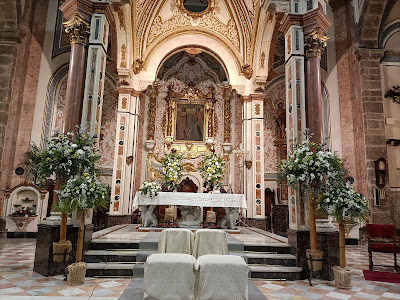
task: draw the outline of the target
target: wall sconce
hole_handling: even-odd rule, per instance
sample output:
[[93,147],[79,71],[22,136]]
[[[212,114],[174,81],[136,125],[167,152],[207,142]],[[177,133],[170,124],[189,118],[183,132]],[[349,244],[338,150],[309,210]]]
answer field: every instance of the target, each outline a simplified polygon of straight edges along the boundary
[[245,164],[248,170],[250,170],[252,166],[252,161],[245,161]]
[[393,99],[393,102],[400,104],[400,86],[394,86],[385,94],[385,98],[387,98],[389,97]]
[[383,158],[379,158],[378,160],[374,161],[375,165],[376,183],[377,187],[380,189],[382,189],[385,185],[385,179],[387,171],[387,164],[385,159]]

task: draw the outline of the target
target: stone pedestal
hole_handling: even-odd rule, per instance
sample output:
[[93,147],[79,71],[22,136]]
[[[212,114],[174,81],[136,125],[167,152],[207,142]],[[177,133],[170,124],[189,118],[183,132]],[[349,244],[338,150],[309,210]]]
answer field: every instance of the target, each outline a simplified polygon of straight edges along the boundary
[[276,205],[276,204],[272,206],[272,228],[274,233],[277,234],[285,236],[287,235],[287,231],[289,226],[289,216],[288,205]]
[[6,233],[6,220],[0,217],[0,238],[1,238],[5,237]]
[[[33,271],[45,276],[50,276],[59,275],[64,273],[64,269],[63,263],[59,263],[53,262],[53,242],[58,242],[60,234],[60,226],[58,225],[38,224],[38,233],[36,245],[34,265]],[[67,266],[75,262],[79,226],[67,226],[67,239],[71,241],[72,245],[72,250],[69,258],[67,261]],[[85,226],[84,239],[84,252],[88,249],[90,240],[92,239],[93,225],[91,224]]]
[[[317,239],[318,247],[324,254],[322,264],[322,270],[316,273],[316,277],[325,280],[334,280],[334,274],[331,267],[339,265],[339,235],[338,231],[331,231],[329,232],[317,232]],[[309,272],[306,255],[306,250],[310,248],[310,231],[304,231],[288,229],[288,241],[291,246],[292,254],[296,256],[297,260],[297,266],[304,268],[301,275],[302,280],[308,278]]]

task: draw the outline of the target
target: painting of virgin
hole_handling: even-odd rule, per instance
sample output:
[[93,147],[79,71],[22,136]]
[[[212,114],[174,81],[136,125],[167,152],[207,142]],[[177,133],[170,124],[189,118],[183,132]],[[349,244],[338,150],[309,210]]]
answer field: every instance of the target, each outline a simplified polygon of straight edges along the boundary
[[183,141],[204,141],[204,104],[199,104],[177,103],[176,122],[175,134],[176,133],[175,139]]

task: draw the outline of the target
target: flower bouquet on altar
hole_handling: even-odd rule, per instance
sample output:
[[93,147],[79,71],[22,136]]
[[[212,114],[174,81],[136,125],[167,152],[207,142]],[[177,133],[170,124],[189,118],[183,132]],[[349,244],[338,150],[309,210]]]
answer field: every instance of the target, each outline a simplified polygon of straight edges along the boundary
[[144,181],[140,187],[139,190],[142,194],[146,195],[150,198],[152,198],[156,197],[161,190],[161,186],[158,182],[154,182]]
[[334,217],[339,224],[339,240],[340,266],[332,267],[334,274],[336,287],[349,289],[351,287],[351,271],[346,268],[345,243],[345,223],[356,223],[359,221],[363,221],[368,214],[369,210],[366,198],[362,195],[354,191],[349,183],[344,184],[330,189],[323,194],[318,204],[317,209],[329,215]]
[[177,154],[175,149],[172,149],[170,154],[165,157],[162,162],[162,178],[164,186],[171,191],[175,190],[179,185],[182,175],[183,167],[182,156]]
[[223,176],[225,163],[222,158],[213,152],[214,153],[207,154],[204,158],[201,170],[201,174],[204,181],[204,187],[210,191],[213,191],[217,187],[222,187],[220,182]]

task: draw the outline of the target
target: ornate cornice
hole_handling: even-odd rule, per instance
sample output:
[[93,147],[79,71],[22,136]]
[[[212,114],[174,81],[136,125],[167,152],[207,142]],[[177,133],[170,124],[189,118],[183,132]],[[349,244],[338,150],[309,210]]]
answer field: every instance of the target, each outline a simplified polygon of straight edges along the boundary
[[71,18],[66,22],[63,23],[65,27],[65,32],[67,33],[69,41],[70,41],[71,45],[78,44],[82,44],[86,45],[88,42],[89,35],[90,29],[90,23],[88,22],[81,16],[77,13],[75,13],[72,18]]
[[289,14],[285,16],[285,17],[280,28],[279,27],[279,31],[283,32],[285,35],[291,26],[295,25],[302,26],[303,24],[303,19],[304,15],[296,14]]
[[315,31],[319,32],[320,34],[325,35],[332,24],[332,23],[329,18],[328,18],[320,6],[318,9],[315,9],[310,11],[305,14],[304,15],[303,19],[304,33],[306,35]]

